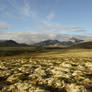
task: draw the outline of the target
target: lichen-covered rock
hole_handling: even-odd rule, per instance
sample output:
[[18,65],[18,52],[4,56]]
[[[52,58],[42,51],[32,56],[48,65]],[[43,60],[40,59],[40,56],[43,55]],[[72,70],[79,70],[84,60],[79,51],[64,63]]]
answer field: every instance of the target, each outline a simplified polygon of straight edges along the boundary
[[67,92],[87,92],[85,88],[83,86],[74,84],[68,84],[66,87]]
[[27,59],[26,58],[20,59],[15,59],[17,58],[11,59],[12,58],[6,60],[4,57],[4,59],[0,61],[0,92],[92,92],[92,58],[82,58],[72,57],[66,58],[62,57],[58,59],[58,58],[46,57],[34,57]]

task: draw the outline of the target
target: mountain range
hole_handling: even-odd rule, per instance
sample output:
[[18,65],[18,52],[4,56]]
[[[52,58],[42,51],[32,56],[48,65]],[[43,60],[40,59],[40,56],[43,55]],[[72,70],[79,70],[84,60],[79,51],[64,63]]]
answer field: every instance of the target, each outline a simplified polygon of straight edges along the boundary
[[11,47],[14,46],[12,47],[19,46],[37,46],[50,47],[64,47],[77,48],[92,48],[92,40],[91,39],[89,40],[81,40],[73,37],[67,41],[61,41],[63,42],[56,40],[47,40],[37,43],[30,45],[26,44],[22,44],[15,42],[17,41],[9,40],[0,40],[0,47],[11,46]]
[[67,41],[61,41],[63,42],[56,40],[47,40],[37,43],[33,44],[33,46],[65,46],[63,47],[67,46],[71,46],[75,44],[77,44],[83,41],[84,40],[81,40],[76,38],[72,38]]

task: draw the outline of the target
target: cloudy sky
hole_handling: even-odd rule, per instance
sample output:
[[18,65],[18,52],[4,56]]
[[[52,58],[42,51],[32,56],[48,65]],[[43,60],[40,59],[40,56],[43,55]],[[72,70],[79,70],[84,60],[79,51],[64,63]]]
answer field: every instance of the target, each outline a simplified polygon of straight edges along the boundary
[[92,37],[92,22],[92,0],[0,0],[0,40],[4,39],[11,39],[24,43],[24,42],[28,43],[32,43],[42,41],[48,39],[54,39],[61,40],[59,41],[70,39],[68,38],[74,37],[82,39],[87,39],[92,38],[91,35]]

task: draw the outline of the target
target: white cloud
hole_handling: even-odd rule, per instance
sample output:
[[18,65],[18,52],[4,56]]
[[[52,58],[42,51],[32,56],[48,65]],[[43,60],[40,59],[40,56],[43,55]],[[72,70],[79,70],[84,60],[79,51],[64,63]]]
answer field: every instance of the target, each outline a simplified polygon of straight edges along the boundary
[[52,20],[55,16],[56,15],[52,12],[47,16],[47,20]]
[[54,12],[51,11],[42,22],[42,23],[46,24],[50,24],[50,23],[53,19],[55,16]]
[[68,38],[68,36],[63,34],[57,34],[53,32],[51,33],[52,32],[48,33],[50,32],[46,33],[34,32],[7,32],[3,34],[2,33],[1,39],[11,39],[21,43],[26,43],[31,44],[42,41],[49,39],[55,40],[53,39],[64,40],[66,38]]
[[31,14],[31,8],[27,0],[24,0],[24,7],[22,9],[23,14],[26,16],[30,16]]
[[40,33],[42,32],[6,32],[2,34],[0,38],[1,39],[11,39],[16,41],[20,43],[24,43],[31,44],[46,40],[50,39],[53,40],[57,40],[62,41],[67,40],[72,37],[74,37],[82,39],[86,39],[90,36],[79,35],[75,35],[63,34],[52,32]]
[[13,9],[14,7],[14,11],[16,11],[18,15],[19,13],[20,16],[24,16],[25,17],[26,16],[27,17],[35,15],[35,14],[31,7],[29,0],[22,0],[25,2],[23,4],[19,3],[19,0],[8,0],[8,1],[10,4]]
[[81,29],[72,29],[72,32],[86,32],[86,30],[79,28]]
[[1,21],[0,22],[0,31],[2,31],[7,30],[11,28],[11,25],[5,22]]
[[62,26],[58,25],[60,26],[48,25],[39,24],[38,26],[42,29],[46,30],[50,30],[63,31],[69,31],[69,30],[73,32],[83,32],[87,30],[83,30],[81,27],[75,26]]

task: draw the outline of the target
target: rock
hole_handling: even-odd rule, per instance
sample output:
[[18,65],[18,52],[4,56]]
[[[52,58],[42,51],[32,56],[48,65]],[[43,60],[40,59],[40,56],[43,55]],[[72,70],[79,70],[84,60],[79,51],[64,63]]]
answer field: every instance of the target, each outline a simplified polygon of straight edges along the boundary
[[75,84],[68,84],[66,87],[67,92],[87,92],[85,88],[83,86],[79,86]]

